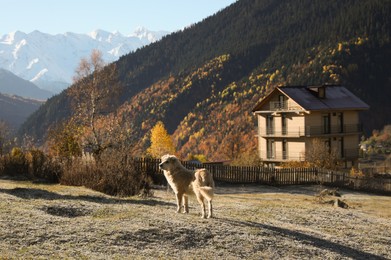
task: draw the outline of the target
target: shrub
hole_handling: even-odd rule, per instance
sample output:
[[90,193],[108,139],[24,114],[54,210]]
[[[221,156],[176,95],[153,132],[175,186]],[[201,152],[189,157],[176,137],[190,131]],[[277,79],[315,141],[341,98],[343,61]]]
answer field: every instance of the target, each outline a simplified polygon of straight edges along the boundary
[[250,151],[252,150],[245,152],[239,154],[235,159],[231,161],[230,165],[233,166],[262,166],[262,162],[258,155],[259,154],[255,151]]
[[1,158],[0,165],[0,169],[1,175],[12,176],[17,176],[28,175],[28,162],[24,153],[20,148],[16,147],[14,147],[11,151],[11,153],[3,156]]
[[288,162],[283,162],[280,166],[283,168],[310,168],[311,166],[311,164],[309,162],[305,161],[286,161]]
[[27,152],[23,152],[22,148],[14,147],[9,154],[2,156],[0,160],[0,175],[11,176],[22,176],[26,177],[30,179],[36,179],[45,180],[51,182],[58,182],[61,174],[61,166],[59,162],[50,157],[46,155],[41,151],[37,149],[33,149]]
[[60,180],[61,184],[80,186],[84,186],[110,195],[122,196],[145,195],[150,195],[150,178],[144,173],[136,171],[135,163],[127,157],[126,153],[116,150],[105,150],[97,161],[87,161],[82,158],[76,158],[65,165],[63,174]]
[[47,181],[55,183],[59,182],[60,176],[61,176],[62,168],[60,162],[52,157],[46,154],[42,151],[37,149],[32,149],[26,153],[26,157],[29,165],[29,175],[36,179],[43,179]]
[[349,173],[351,177],[364,177],[365,175],[362,170],[354,168],[353,166],[352,168],[351,168]]

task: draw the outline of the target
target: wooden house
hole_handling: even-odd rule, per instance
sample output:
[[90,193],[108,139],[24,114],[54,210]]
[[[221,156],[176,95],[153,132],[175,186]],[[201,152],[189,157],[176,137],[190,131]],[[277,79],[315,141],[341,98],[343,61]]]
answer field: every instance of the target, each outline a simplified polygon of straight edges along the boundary
[[351,167],[359,157],[359,142],[362,131],[362,125],[359,119],[359,111],[368,110],[369,106],[343,86],[285,86],[277,87],[254,107],[253,112],[258,118],[258,128],[257,132],[259,156],[265,163],[273,166],[288,161],[306,161],[306,153],[312,144],[312,139],[317,138],[325,143],[329,150],[336,150],[340,159],[345,162],[345,167]]

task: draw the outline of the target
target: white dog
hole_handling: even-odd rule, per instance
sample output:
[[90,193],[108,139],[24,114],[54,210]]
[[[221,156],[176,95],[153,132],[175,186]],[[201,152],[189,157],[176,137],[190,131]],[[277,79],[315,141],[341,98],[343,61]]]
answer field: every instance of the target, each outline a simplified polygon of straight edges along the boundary
[[188,213],[188,195],[195,194],[201,206],[202,218],[206,218],[205,199],[208,201],[208,218],[212,218],[212,200],[214,193],[214,183],[212,174],[205,169],[198,169],[194,171],[186,169],[174,155],[164,155],[159,166],[164,172],[165,177],[176,195],[177,205],[177,212],[179,213],[183,205],[183,213]]

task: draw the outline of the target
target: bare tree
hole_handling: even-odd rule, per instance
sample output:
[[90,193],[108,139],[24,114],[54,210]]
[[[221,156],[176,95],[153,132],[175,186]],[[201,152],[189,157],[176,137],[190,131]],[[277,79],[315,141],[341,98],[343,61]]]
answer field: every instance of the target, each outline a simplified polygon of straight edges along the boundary
[[311,140],[310,148],[306,150],[306,161],[308,161],[312,166],[317,167],[331,169],[336,169],[340,166],[341,166],[340,154],[338,153],[337,149],[333,149],[328,146],[323,140],[316,138],[315,138]]
[[[102,118],[112,112],[119,92],[119,86],[116,79],[116,69],[115,64],[106,65],[102,57],[102,53],[98,50],[93,50],[89,58],[82,58],[75,72],[74,80],[75,86],[69,90],[69,94],[72,100],[73,114],[74,120],[87,128],[86,132],[91,132],[85,139],[85,146],[89,148],[95,156],[99,156],[102,151],[111,146],[111,142],[107,142],[107,133],[102,133]],[[104,129],[112,128],[112,126],[104,125]]]

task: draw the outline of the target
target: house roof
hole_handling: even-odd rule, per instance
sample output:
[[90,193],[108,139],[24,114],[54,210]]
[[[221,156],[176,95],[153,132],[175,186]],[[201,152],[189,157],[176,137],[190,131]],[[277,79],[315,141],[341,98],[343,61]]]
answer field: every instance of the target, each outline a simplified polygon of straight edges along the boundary
[[[281,92],[293,100],[304,109],[308,111],[313,110],[365,110],[370,107],[364,102],[343,86],[281,86],[283,87],[278,87],[262,100],[254,107],[253,112],[259,111],[264,104],[268,102],[272,96],[274,96],[276,92]],[[325,88],[325,97],[323,98],[318,97],[319,88]]]

